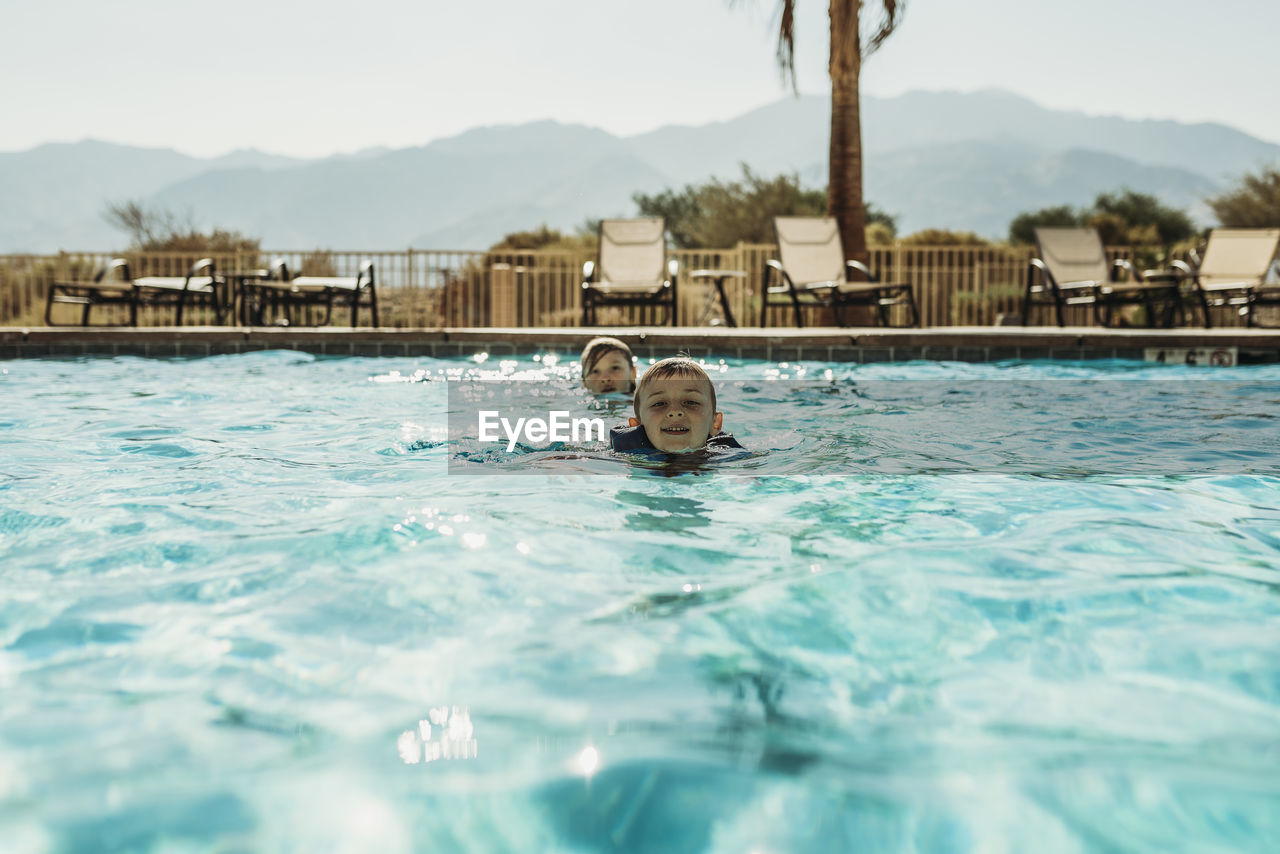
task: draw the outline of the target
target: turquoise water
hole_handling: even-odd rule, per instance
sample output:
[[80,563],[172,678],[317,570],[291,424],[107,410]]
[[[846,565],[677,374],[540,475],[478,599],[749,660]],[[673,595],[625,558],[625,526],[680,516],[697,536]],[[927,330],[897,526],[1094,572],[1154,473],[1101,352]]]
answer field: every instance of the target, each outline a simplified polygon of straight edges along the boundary
[[713,364],[726,424],[754,454],[672,477],[588,446],[493,455],[472,441],[448,442],[446,377],[515,376],[558,391],[581,410],[622,422],[625,406],[575,393],[567,361],[331,359],[275,352],[194,360],[0,361],[0,850],[6,852],[615,851],[711,852],[1276,851],[1280,838],[1280,367],[1247,367],[1224,372],[1131,364]]

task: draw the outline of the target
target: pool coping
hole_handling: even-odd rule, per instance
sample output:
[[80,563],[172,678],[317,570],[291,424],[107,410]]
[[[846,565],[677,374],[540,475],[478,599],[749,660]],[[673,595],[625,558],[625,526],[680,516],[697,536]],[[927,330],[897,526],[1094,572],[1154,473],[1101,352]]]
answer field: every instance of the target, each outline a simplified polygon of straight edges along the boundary
[[1104,329],[1089,327],[949,327],[922,329],[849,328],[797,329],[741,329],[700,327],[494,328],[423,328],[419,329],[234,327],[124,327],[0,327],[0,359],[105,355],[130,355],[148,357],[194,357],[281,349],[340,356],[452,357],[487,352],[497,356],[549,351],[576,355],[590,338],[605,334],[626,340],[638,357],[657,358],[683,352],[695,357],[756,358],[780,361],[829,361],[874,362],[926,360],[974,362],[1043,359],[1144,359],[1150,350],[1235,350],[1239,364],[1280,362],[1280,329]]

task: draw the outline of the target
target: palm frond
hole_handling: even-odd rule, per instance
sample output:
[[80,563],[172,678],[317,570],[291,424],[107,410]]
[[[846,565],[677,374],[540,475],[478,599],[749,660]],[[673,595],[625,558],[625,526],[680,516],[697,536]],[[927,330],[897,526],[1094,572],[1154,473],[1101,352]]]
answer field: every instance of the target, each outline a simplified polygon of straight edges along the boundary
[[795,39],[794,24],[795,0],[781,0],[779,7],[779,16],[778,39],[776,55],[782,75],[784,86],[789,80],[793,90],[798,93],[795,69]]
[[868,56],[881,46],[884,41],[891,35],[900,21],[904,12],[906,0],[882,0],[884,13],[881,19],[877,30],[865,44],[862,54],[863,58]]

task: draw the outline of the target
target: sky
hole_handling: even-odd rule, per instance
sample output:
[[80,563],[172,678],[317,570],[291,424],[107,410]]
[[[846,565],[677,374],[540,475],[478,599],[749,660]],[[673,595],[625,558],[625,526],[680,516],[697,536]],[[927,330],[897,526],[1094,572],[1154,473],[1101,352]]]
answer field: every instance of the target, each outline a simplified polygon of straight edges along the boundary
[[[482,126],[550,119],[596,127],[625,136],[667,125],[720,122],[792,94],[782,83],[774,57],[777,0],[364,0],[360,3],[312,0],[0,0],[0,32],[7,33],[0,64],[0,153],[90,138],[211,157],[244,147],[306,158],[376,147],[406,148]],[[1033,0],[908,0],[900,27],[862,69],[863,94],[886,97],[913,90],[965,91],[1002,87],[1046,106],[1100,115],[1218,122],[1280,144],[1279,2],[1275,0],[1083,0],[1055,4]],[[799,0],[797,15],[797,85],[804,94],[827,94],[827,3]]]

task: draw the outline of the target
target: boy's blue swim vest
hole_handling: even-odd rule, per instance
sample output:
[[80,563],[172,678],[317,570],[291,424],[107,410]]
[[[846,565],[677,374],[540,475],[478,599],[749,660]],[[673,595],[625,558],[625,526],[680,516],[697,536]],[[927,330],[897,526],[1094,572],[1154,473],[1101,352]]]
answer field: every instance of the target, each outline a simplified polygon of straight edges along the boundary
[[[612,450],[622,452],[657,452],[655,446],[650,442],[642,424],[635,427],[613,427],[610,431],[610,442]],[[731,434],[722,433],[709,437],[706,447],[745,449]]]

